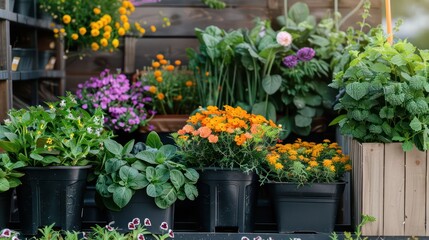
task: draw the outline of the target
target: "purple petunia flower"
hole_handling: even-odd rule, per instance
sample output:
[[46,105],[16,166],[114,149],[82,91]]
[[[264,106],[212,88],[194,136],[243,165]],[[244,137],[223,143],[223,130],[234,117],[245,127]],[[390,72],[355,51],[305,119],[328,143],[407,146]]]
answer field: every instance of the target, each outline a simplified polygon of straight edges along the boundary
[[298,50],[296,55],[297,55],[298,60],[306,62],[312,60],[315,55],[315,50],[313,48],[305,47]]
[[291,56],[287,56],[283,59],[283,63],[286,67],[290,68],[294,68],[298,63],[298,59],[297,56],[293,55],[289,55]]

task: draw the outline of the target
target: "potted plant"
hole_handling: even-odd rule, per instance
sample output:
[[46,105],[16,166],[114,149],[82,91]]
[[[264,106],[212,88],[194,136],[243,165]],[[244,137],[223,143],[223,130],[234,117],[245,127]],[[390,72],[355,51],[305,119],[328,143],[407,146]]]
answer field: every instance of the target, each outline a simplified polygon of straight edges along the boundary
[[103,147],[103,141],[109,138],[111,133],[103,128],[104,118],[102,111],[98,110],[91,115],[83,109],[78,107],[75,97],[68,92],[66,97],[61,97],[59,101],[48,104],[48,110],[41,106],[32,106],[25,109],[11,109],[8,114],[9,118],[5,120],[5,124],[0,128],[0,146],[6,153],[12,162],[27,166],[20,169],[25,175],[21,178],[22,184],[17,189],[17,195],[21,226],[24,234],[36,234],[38,226],[49,225],[55,222],[58,227],[71,230],[80,228],[81,224],[80,216],[82,209],[83,194],[86,183],[88,171],[92,163],[96,161],[95,157]]
[[170,226],[173,226],[174,203],[178,200],[188,199],[193,200],[198,196],[196,185],[199,175],[195,170],[182,164],[177,161],[176,146],[172,145],[163,145],[159,137],[156,132],[151,132],[148,136],[145,144],[139,143],[135,145],[133,140],[123,146],[112,140],[105,140],[106,155],[97,178],[96,189],[101,198],[103,204],[110,210],[111,220],[115,221],[119,228],[126,229],[128,222],[130,216],[135,216],[143,219],[147,217],[156,222],[166,221]]
[[165,58],[163,54],[157,54],[155,60],[153,60],[151,66],[146,66],[136,74],[136,80],[145,86],[149,86],[149,94],[152,98],[151,105],[156,114],[149,122],[149,126],[141,128],[142,131],[147,132],[150,130],[155,131],[159,134],[163,133],[168,134],[175,132],[185,125],[189,115],[198,107],[196,85],[192,72],[188,70],[186,66],[182,66],[180,60],[171,61]]
[[[353,181],[354,189],[359,189],[354,194],[355,201],[362,201],[362,206],[357,206],[358,222],[361,214],[369,214],[374,216],[379,220],[364,227],[364,233],[368,235],[378,235],[382,234],[395,235],[425,235],[424,228],[424,222],[419,214],[412,213],[410,206],[425,204],[425,186],[419,184],[428,177],[421,165],[421,160],[426,158],[427,151],[429,144],[429,134],[427,130],[429,109],[427,101],[428,93],[428,73],[427,64],[429,60],[428,50],[419,49],[406,40],[397,39],[391,44],[387,42],[383,29],[377,27],[370,30],[368,34],[362,35],[366,41],[366,46],[362,47],[351,46],[349,53],[350,60],[343,71],[336,74],[331,86],[342,90],[335,108],[341,115],[331,123],[338,123],[341,133],[352,138],[350,152],[354,164],[359,171],[354,172],[354,177],[363,181]],[[386,204],[397,206],[391,211],[382,213],[378,210],[385,208]],[[396,186],[407,186],[405,190]],[[386,229],[382,226],[391,226]],[[366,198],[362,196],[371,196]]]
[[95,113],[100,107],[104,114],[104,126],[109,129],[113,130],[117,136],[116,140],[124,144],[130,140],[128,136],[134,138],[139,137],[128,133],[133,132],[141,126],[145,126],[154,114],[149,105],[152,100],[149,90],[149,85],[145,85],[141,82],[137,82],[131,83],[123,73],[112,73],[107,69],[101,72],[99,77],[92,77],[82,84],[79,84],[76,93],[79,105],[90,113]]
[[345,182],[342,180],[344,173],[351,170],[351,163],[348,156],[343,154],[341,148],[337,143],[326,140],[322,143],[308,142],[298,139],[294,143],[278,144],[271,151],[267,156],[264,165],[266,170],[262,179],[267,185],[274,207],[275,214],[277,219],[278,231],[282,233],[291,232],[322,232],[329,233],[333,231],[337,214],[338,203],[344,190]]
[[200,194],[199,211],[201,225],[203,231],[214,232],[220,228],[234,228],[240,232],[249,232],[253,231],[254,215],[253,208],[256,200],[258,179],[256,175],[260,173],[261,164],[267,152],[266,146],[272,146],[276,143],[280,129],[273,121],[266,120],[263,116],[251,114],[239,107],[234,108],[226,105],[224,109],[219,109],[214,106],[210,106],[206,109],[200,108],[196,114],[189,117],[188,123],[183,128],[172,135],[175,141],[186,165],[200,170],[199,190]]
[[24,175],[17,170],[22,167],[25,166],[23,162],[12,162],[7,154],[0,154],[0,213],[0,229],[6,227],[9,221],[11,212],[10,205],[11,207],[12,190],[21,184],[20,178]]

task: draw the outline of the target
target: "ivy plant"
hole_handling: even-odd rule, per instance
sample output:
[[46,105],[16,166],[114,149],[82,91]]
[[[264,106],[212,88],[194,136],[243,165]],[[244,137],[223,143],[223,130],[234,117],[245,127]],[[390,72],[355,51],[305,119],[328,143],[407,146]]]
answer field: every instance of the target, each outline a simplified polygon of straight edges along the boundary
[[97,192],[101,197],[103,204],[110,210],[118,211],[127,205],[136,191],[141,190],[145,190],[148,196],[153,197],[156,204],[159,208],[165,209],[174,204],[177,199],[181,200],[188,199],[193,200],[199,195],[195,185],[199,177],[197,171],[182,164],[177,161],[176,146],[172,145],[163,145],[157,133],[152,131],[147,137],[146,143],[138,143],[134,145],[134,140],[130,141],[124,146],[113,140],[106,140],[104,143],[106,150],[104,162],[102,169],[97,178],[96,187]]
[[421,50],[405,40],[399,40],[392,45],[388,43],[381,28],[373,28],[368,34],[368,45],[362,50],[353,50],[349,52],[351,61],[343,71],[338,72],[330,86],[342,90],[343,94],[334,108],[344,113],[337,117],[331,124],[338,123],[342,134],[350,135],[361,142],[402,142],[403,151],[411,150],[414,145],[420,150],[427,150],[429,145],[429,108],[428,104],[429,94],[428,72],[429,68],[429,50]]

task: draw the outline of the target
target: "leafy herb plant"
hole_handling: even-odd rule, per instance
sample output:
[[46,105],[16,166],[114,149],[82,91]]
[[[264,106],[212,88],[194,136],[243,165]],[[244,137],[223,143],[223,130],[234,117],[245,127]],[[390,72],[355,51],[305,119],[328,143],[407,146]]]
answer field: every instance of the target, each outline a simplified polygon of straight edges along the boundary
[[134,139],[123,146],[112,140],[105,140],[106,155],[97,180],[96,187],[97,192],[101,195],[104,205],[109,209],[118,211],[127,205],[136,191],[145,189],[148,196],[153,197],[156,204],[159,208],[165,209],[172,205],[177,199],[181,200],[188,199],[193,200],[199,195],[195,185],[200,175],[195,170],[177,162],[176,147],[173,145],[163,145],[159,137],[155,132],[151,132],[148,136],[145,144],[141,143],[134,144]]

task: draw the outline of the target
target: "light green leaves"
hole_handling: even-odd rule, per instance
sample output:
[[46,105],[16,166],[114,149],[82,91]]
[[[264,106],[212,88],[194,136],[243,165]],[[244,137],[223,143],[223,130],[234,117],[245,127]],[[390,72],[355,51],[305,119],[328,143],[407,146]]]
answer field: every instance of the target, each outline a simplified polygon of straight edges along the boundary
[[367,82],[353,82],[353,83],[346,85],[346,93],[350,95],[354,100],[359,100],[363,98],[364,96],[368,94],[369,90],[368,91],[369,83]]

